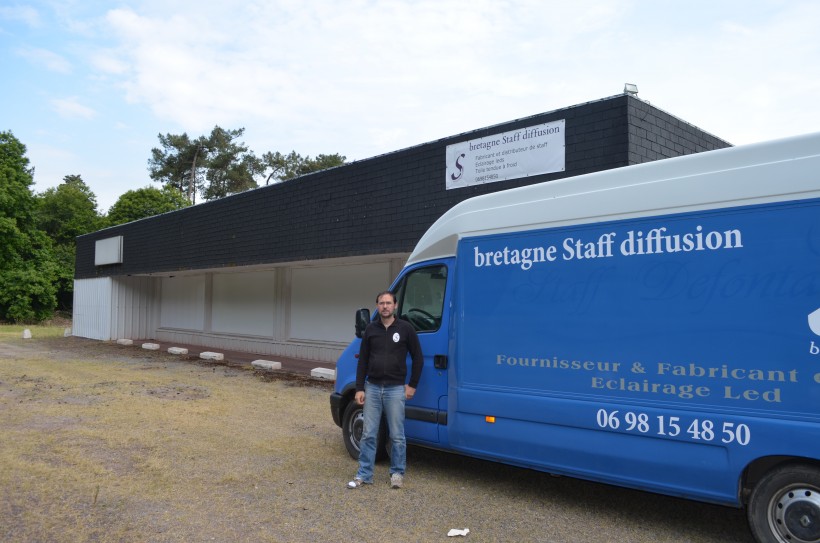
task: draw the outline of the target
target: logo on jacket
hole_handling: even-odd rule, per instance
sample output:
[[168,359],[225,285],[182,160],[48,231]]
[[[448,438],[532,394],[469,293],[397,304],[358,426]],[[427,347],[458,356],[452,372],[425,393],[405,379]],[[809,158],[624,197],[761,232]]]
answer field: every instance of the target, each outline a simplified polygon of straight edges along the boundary
[[394,342],[397,343],[400,341],[400,336],[398,332],[394,333],[393,337],[392,337]]

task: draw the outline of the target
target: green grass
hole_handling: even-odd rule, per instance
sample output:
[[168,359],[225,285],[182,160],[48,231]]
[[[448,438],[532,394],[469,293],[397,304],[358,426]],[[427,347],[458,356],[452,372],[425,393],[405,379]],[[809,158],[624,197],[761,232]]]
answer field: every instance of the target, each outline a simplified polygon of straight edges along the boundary
[[0,324],[0,339],[15,338],[22,339],[22,334],[25,329],[29,329],[32,334],[32,338],[48,338],[63,337],[66,326],[42,325],[29,325],[7,324]]

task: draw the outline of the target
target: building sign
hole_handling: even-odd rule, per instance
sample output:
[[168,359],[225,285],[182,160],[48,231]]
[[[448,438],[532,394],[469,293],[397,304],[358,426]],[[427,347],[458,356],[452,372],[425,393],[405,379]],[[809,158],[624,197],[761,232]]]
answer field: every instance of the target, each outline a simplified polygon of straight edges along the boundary
[[446,190],[481,184],[501,181],[534,175],[564,171],[565,167],[565,120],[559,120],[446,146]]
[[121,264],[123,261],[123,236],[116,236],[108,238],[95,241],[95,266],[99,266],[111,264]]

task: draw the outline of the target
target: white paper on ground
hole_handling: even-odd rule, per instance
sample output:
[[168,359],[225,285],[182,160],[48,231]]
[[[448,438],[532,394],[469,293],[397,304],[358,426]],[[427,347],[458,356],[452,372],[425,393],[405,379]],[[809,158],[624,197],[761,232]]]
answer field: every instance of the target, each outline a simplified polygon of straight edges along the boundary
[[465,536],[470,532],[469,528],[464,528],[466,529],[452,529],[448,532],[447,536],[449,537],[460,536]]

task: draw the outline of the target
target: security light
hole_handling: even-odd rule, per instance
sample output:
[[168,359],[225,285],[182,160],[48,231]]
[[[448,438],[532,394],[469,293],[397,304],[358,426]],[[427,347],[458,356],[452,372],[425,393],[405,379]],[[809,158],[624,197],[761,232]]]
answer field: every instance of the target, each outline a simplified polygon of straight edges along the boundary
[[638,90],[637,85],[629,83],[625,83],[624,90],[624,94],[629,94],[635,96],[638,94]]

